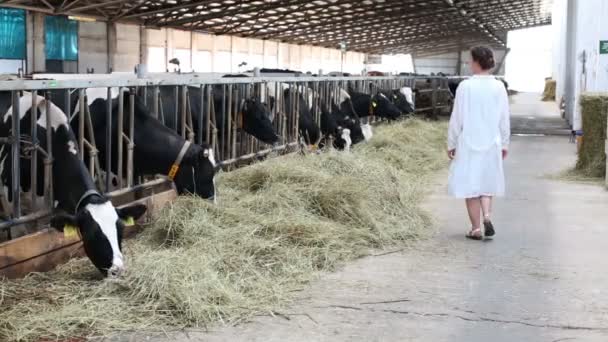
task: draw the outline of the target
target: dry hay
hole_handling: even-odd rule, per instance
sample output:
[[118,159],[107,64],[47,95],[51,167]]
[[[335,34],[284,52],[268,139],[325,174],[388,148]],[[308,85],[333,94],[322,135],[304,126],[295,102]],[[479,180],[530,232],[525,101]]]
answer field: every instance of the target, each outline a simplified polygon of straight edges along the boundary
[[582,124],[583,136],[578,155],[578,160],[575,168],[578,173],[587,177],[604,178],[606,175],[606,159],[605,142],[607,137],[608,105],[608,94],[590,93],[586,93],[581,98]]
[[545,87],[543,93],[542,101],[555,101],[556,99],[556,81],[551,79],[547,79],[545,83]]
[[219,201],[217,205],[193,197],[182,197],[165,208],[137,239],[127,242],[125,248],[128,270],[123,279],[101,281],[87,259],[74,260],[47,274],[33,274],[22,280],[0,282],[0,341],[35,341],[41,338],[51,339],[98,336],[122,331],[170,329],[174,330],[186,327],[202,327],[210,323],[233,324],[256,313],[267,312],[286,304],[295,291],[323,271],[331,271],[345,261],[366,255],[373,249],[408,245],[431,231],[431,222],[419,206],[433,172],[446,166],[444,151],[446,124],[411,121],[377,128],[375,137],[370,143],[359,146],[351,153],[328,152],[318,155],[290,155],[266,161],[220,176]]

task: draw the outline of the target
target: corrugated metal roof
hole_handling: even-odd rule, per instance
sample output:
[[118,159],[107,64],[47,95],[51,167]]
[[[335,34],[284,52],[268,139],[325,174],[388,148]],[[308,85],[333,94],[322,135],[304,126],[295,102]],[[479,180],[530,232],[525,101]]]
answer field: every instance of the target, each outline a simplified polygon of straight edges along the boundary
[[208,1],[200,0],[9,0],[0,6],[25,8],[52,14],[86,15],[106,20],[134,22],[150,27],[168,27],[219,34],[224,34],[336,48],[345,43],[348,50],[371,53],[404,53],[425,54],[445,52],[468,48],[474,45],[483,44],[495,47],[504,47],[508,30],[550,24],[552,0],[219,0]]

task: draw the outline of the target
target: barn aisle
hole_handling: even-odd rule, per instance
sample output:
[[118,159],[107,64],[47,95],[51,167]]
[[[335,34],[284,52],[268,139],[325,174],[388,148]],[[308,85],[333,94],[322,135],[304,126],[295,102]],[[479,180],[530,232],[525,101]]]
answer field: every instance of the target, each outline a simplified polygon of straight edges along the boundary
[[[485,242],[467,241],[463,235],[468,226],[463,204],[445,196],[445,175],[439,175],[433,194],[426,205],[437,219],[438,233],[436,237],[407,251],[362,259],[333,274],[328,274],[301,293],[293,305],[278,311],[274,316],[261,316],[248,323],[229,328],[215,328],[210,332],[190,332],[169,335],[170,340],[189,341],[477,341],[509,342],[516,341],[608,341],[608,298],[605,286],[608,282],[606,250],[608,243],[608,192],[596,185],[567,183],[548,179],[546,175],[559,172],[572,165],[575,159],[575,148],[565,136],[515,136],[506,166],[510,194],[497,203],[494,220],[497,228],[496,239]],[[533,116],[534,108],[524,105],[515,115]],[[115,341],[144,341],[142,336],[122,336]],[[167,341],[167,335],[151,337],[150,341]]]

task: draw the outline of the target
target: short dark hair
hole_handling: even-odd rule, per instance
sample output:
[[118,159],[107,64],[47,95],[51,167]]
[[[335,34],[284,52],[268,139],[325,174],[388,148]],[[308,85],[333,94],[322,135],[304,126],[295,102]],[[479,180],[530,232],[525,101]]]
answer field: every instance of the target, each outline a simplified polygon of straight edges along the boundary
[[493,51],[489,48],[484,46],[479,46],[471,49],[471,55],[472,59],[480,65],[482,69],[487,70],[491,69],[495,67],[495,62],[494,55]]

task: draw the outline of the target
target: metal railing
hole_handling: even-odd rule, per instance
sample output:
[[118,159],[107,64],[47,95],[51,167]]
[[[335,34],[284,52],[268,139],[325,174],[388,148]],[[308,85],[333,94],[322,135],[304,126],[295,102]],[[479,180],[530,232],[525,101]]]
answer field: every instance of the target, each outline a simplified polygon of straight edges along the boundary
[[[0,202],[4,210],[4,216],[0,221],[0,239],[4,230],[8,239],[12,237],[12,228],[28,224],[35,225],[50,215],[54,204],[52,175],[53,161],[51,129],[47,129],[43,144],[39,141],[37,120],[32,119],[28,134],[24,134],[19,115],[20,98],[26,91],[32,94],[32,108],[37,108],[38,95],[44,98],[46,115],[50,115],[51,103],[62,104],[71,121],[78,120],[76,134],[80,158],[88,168],[99,189],[106,193],[114,191],[127,191],[143,181],[134,177],[135,130],[135,96],[141,97],[152,116],[163,122],[171,114],[175,123],[174,130],[183,138],[198,144],[207,143],[212,147],[220,164],[227,168],[273,153],[297,150],[300,142],[298,123],[300,106],[311,106],[315,123],[320,124],[322,104],[338,103],[341,88],[370,94],[382,89],[394,89],[405,87],[416,89],[422,79],[431,85],[429,89],[420,89],[420,93],[431,93],[431,108],[420,108],[417,112],[431,111],[436,112],[443,106],[437,99],[437,93],[447,90],[447,77],[259,77],[237,78],[202,78],[195,74],[164,74],[152,78],[114,79],[24,80],[0,81],[0,91],[10,92],[12,104],[12,135],[0,138],[0,146],[11,149],[8,154],[12,161],[11,182],[12,203],[8,203],[6,194],[0,193]],[[239,128],[238,117],[242,101],[247,98],[254,98],[270,106],[273,97],[275,105],[270,109],[274,130],[280,137],[279,143],[272,146],[260,142]],[[87,98],[92,89],[105,88],[106,109],[104,114],[106,122],[105,146],[97,146]],[[30,206],[25,211],[20,200],[25,196],[21,189],[21,165],[28,158],[30,167]],[[163,98],[160,91],[161,87],[172,87],[175,105],[169,113],[163,111]],[[39,204],[37,193],[40,158],[43,158],[43,202]],[[200,92],[199,112],[195,112],[191,104],[192,92]],[[114,143],[116,147],[116,174],[111,175]],[[115,142],[113,140],[112,119],[115,114],[118,124]],[[73,95],[78,97],[78,106],[72,111]],[[105,154],[105,164],[101,166],[99,154],[102,150]],[[214,99],[218,91],[221,95],[220,109]],[[118,101],[118,111],[113,113],[112,100]],[[284,89],[289,89],[289,101],[285,101]],[[127,100],[130,105],[125,108]]]

